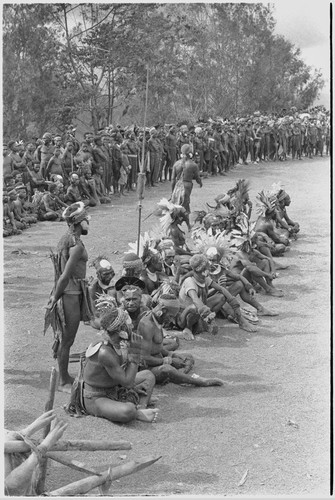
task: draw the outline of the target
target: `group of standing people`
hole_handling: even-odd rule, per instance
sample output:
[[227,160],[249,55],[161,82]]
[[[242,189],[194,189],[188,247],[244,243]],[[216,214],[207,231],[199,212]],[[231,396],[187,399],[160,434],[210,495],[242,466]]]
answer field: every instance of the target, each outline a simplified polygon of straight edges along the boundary
[[96,135],[87,131],[81,144],[76,138],[72,129],[63,136],[46,133],[41,138],[26,142],[13,140],[3,145],[3,236],[15,235],[38,221],[62,220],[63,210],[70,204],[81,201],[87,206],[93,207],[105,203],[111,203],[113,197],[125,196],[136,189],[138,175],[140,167],[144,169],[147,189],[154,188],[160,182],[171,181],[173,189],[178,179],[178,168],[174,167],[175,163],[182,158],[183,147],[192,152],[192,160],[198,166],[199,178],[189,168],[184,175],[184,206],[188,211],[188,199],[191,187],[189,176],[200,184],[206,176],[225,175],[238,164],[293,160],[329,154],[330,142],[330,124],[329,115],[324,109],[315,108],[310,112],[299,112],[295,107],[282,116],[266,115],[256,112],[251,116],[228,120],[218,119],[191,125],[169,125],[152,127],[144,130],[134,126],[124,129],[120,126],[104,128]]

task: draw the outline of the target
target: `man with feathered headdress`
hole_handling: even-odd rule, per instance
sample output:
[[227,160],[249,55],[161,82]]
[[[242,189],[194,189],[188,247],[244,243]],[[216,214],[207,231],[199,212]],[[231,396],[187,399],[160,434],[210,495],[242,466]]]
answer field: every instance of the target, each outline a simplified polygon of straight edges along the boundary
[[276,217],[277,227],[286,230],[286,236],[296,238],[296,234],[299,232],[300,228],[299,224],[291,220],[288,215],[286,209],[287,206],[290,206],[291,202],[291,199],[287,192],[283,189],[280,183],[276,183],[272,185],[271,194],[275,195],[277,199],[276,210]]
[[158,210],[154,213],[160,216],[160,223],[162,235],[171,239],[173,243],[175,251],[177,255],[191,255],[191,252],[186,243],[185,234],[180,227],[184,221],[189,227],[189,220],[188,215],[184,207],[172,203],[165,198],[162,198],[158,204]]
[[267,196],[262,190],[257,197],[257,198],[260,203],[258,206],[259,210],[258,211],[259,215],[254,228],[255,232],[263,233],[273,241],[273,248],[270,249],[273,256],[281,256],[289,247],[289,239],[284,235],[280,233],[275,229],[276,211],[276,206],[277,200],[276,196]]
[[[209,245],[205,251],[205,254],[210,264],[209,271],[209,276],[216,282],[227,289],[231,295],[235,297],[239,295],[242,300],[256,309],[258,315],[263,316],[276,316],[277,314],[270,311],[260,304],[256,298],[253,286],[243,275],[235,273],[229,269],[229,253],[227,252],[227,248],[219,245]],[[243,308],[242,313],[247,320],[252,320],[253,315]],[[243,326],[240,325],[243,330]]]
[[[214,314],[214,316],[221,312],[225,311],[225,316],[227,316],[226,311],[236,320],[242,329],[253,332],[257,330],[246,319],[241,313],[240,306],[238,302],[222,282],[210,273],[214,271],[213,266],[213,261],[214,253],[219,252],[217,246],[210,246],[205,252],[193,256],[190,261],[192,271],[185,276],[182,283],[179,296],[180,300],[184,307],[194,306],[197,313],[187,318],[187,323],[183,333],[189,332],[189,338],[192,339],[194,333],[198,333],[203,329],[207,330],[205,317],[209,314]],[[217,333],[217,325],[212,326],[213,333]]]
[[277,277],[276,273],[271,270],[269,259],[255,248],[254,237],[255,235],[254,230],[245,214],[241,213],[235,229],[231,232],[230,239],[230,244],[231,248],[234,252],[232,260],[230,265],[230,269],[237,274],[242,274],[251,283],[255,282],[269,294],[275,296],[283,297],[283,292],[273,286],[272,280]]

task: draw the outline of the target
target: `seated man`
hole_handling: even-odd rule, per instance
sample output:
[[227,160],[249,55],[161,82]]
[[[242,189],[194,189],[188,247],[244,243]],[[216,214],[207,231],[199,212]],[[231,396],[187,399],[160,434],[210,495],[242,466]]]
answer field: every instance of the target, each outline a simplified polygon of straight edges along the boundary
[[16,228],[20,230],[23,230],[27,228],[27,225],[19,214],[15,202],[17,198],[17,193],[16,189],[12,189],[8,191],[8,209],[9,213],[12,213],[14,217]]
[[220,252],[220,248],[212,247],[207,249],[206,254],[210,264],[209,272],[209,276],[216,282],[227,289],[231,295],[235,296],[239,295],[243,301],[253,306],[257,311],[258,315],[263,316],[276,316],[278,313],[271,312],[258,302],[255,297],[255,291],[252,285],[245,277],[230,270],[222,261],[222,253]]
[[37,222],[37,217],[34,216],[30,214],[26,211],[24,207],[24,203],[27,197],[27,193],[26,190],[22,189],[23,190],[18,190],[16,200],[14,200],[14,204],[16,208],[16,211],[21,220],[27,224],[32,224]]
[[270,265],[269,261],[264,259],[257,261],[257,257],[249,242],[245,241],[237,250],[232,259],[230,266],[230,270],[237,274],[241,274],[251,283],[255,282],[264,290],[266,294],[279,297],[283,296],[282,290],[275,288],[272,282],[275,277],[276,279],[276,273],[270,271]]
[[100,313],[97,308],[96,303],[100,296],[104,294],[110,294],[115,296],[115,287],[110,283],[115,275],[114,269],[112,267],[109,261],[103,256],[99,256],[93,261],[93,265],[96,270],[96,277],[90,285],[89,288],[89,294],[90,294],[93,306],[94,318],[90,322],[90,324],[93,328],[100,329]]
[[95,183],[95,187],[96,193],[99,199],[101,204],[111,203],[111,199],[108,195],[107,189],[106,188],[103,182],[104,171],[104,167],[102,165],[98,165],[94,167],[93,168],[93,178]]
[[160,253],[156,250],[148,250],[142,257],[144,268],[141,273],[141,278],[145,284],[145,290],[148,295],[151,295],[160,285],[163,279],[168,277],[163,272],[162,260]]
[[[145,305],[142,300],[142,291],[144,288],[144,282],[143,287],[138,285],[141,280],[135,278],[127,278],[128,283],[123,286],[121,290],[123,295],[122,306],[128,313],[132,321],[132,329],[136,332],[140,321],[145,314],[150,311],[150,308]],[[164,348],[170,351],[176,350],[179,346],[179,339],[169,335],[165,335],[163,341]],[[122,278],[116,283],[116,288],[120,287],[120,282],[126,278]]]
[[143,337],[142,363],[141,369],[149,369],[155,376],[157,384],[164,384],[170,382],[177,384],[188,384],[205,387],[212,386],[223,386],[223,381],[217,378],[208,379],[203,377],[195,376],[188,374],[193,364],[193,359],[191,356],[178,353],[170,353],[164,349],[163,342],[163,332],[162,325],[164,321],[169,321],[174,318],[179,311],[180,307],[179,301],[173,296],[168,295],[164,295],[160,297],[158,304],[154,309],[143,316],[138,325],[137,333]]
[[271,238],[263,232],[259,231],[254,233],[251,239],[251,241],[254,253],[257,251],[264,255],[268,261],[269,265],[270,273],[273,274],[279,269],[287,269],[289,266],[286,264],[279,263],[276,261],[274,261],[271,251],[275,249],[275,244]]
[[22,231],[17,228],[16,222],[12,206],[9,202],[9,198],[7,190],[3,190],[3,237],[10,236],[16,234],[21,234]]
[[300,227],[298,223],[290,219],[287,213],[286,207],[290,206],[291,202],[290,196],[282,189],[277,194],[278,205],[277,208],[277,213],[280,217],[283,225],[283,221],[287,224],[286,228],[293,237],[296,237],[296,234],[300,231]]
[[149,309],[150,305],[146,299],[147,295],[145,297],[142,301],[143,296],[143,292],[145,289],[145,283],[139,278],[131,276],[122,276],[115,284],[116,298],[117,304],[124,307],[125,295],[126,291],[130,290],[137,291],[142,300],[140,301],[141,307],[145,311]]
[[72,173],[69,178],[70,183],[67,189],[66,193],[64,197],[64,201],[69,205],[81,201],[83,201],[86,206],[88,204],[87,200],[82,200],[82,198],[79,189],[79,178],[78,174],[74,173]]
[[[203,254],[193,255],[190,261],[192,269],[192,274],[186,276],[181,286],[179,297],[181,302],[185,307],[189,306],[194,308],[198,315],[190,314],[187,320],[187,325],[184,329],[184,333],[189,335],[189,339],[194,339],[193,333],[198,333],[203,326],[202,321],[199,322],[199,317],[206,318],[211,312],[217,314],[227,302],[231,307],[232,314],[237,321],[241,329],[251,332],[257,331],[242,315],[239,302],[230,294],[228,290],[221,286],[208,276],[209,266],[209,261]],[[209,288],[215,289],[215,293],[209,296]],[[213,329],[213,334],[217,333],[217,328],[216,324]]]
[[61,220],[62,218],[63,209],[67,207],[66,203],[62,202],[57,196],[58,192],[58,187],[54,184],[50,184],[47,191],[45,192],[39,204],[38,215],[38,220],[42,221],[51,220]]
[[129,325],[129,317],[126,311],[114,307],[105,311],[101,318],[101,326],[104,330],[103,335],[99,334],[98,339],[89,346],[85,353],[86,360],[83,368],[82,379],[78,389],[82,400],[82,408],[87,414],[108,419],[114,422],[128,423],[136,419],[146,422],[156,422],[158,409],[147,409],[155,383],[155,377],[148,369],[138,373],[138,367],[140,363],[141,339],[140,335],[132,334],[129,350],[121,343],[122,339],[128,339]]
[[258,199],[263,205],[263,212],[258,218],[254,230],[256,232],[260,232],[264,233],[273,240],[274,244],[274,248],[271,249],[271,254],[274,256],[280,256],[289,249],[289,239],[285,235],[278,232],[275,227],[274,222],[276,219],[276,214],[275,203],[270,199],[265,196],[263,192],[261,192],[258,197]]
[[174,279],[176,283],[179,283],[180,276],[185,274],[190,271],[189,258],[188,256],[182,256],[180,255],[176,256],[176,252],[173,243],[171,239],[164,239],[159,243],[158,248],[162,257],[162,261],[163,271],[166,276],[171,279]]
[[95,186],[95,182],[92,177],[91,168],[88,164],[84,164],[78,168],[79,182],[78,186],[81,197],[83,201],[87,201],[84,203],[92,207],[98,205],[100,205],[100,201],[97,195]]

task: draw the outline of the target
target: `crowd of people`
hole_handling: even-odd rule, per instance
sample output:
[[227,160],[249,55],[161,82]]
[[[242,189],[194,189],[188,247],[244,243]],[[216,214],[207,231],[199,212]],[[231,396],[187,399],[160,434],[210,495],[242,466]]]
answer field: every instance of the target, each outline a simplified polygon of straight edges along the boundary
[[[71,395],[65,410],[71,415],[90,415],[121,423],[136,421],[156,423],[159,412],[154,386],[168,383],[201,387],[224,387],[224,381],[218,377],[207,378],[197,374],[193,355],[179,351],[183,341],[192,342],[197,335],[219,335],[220,319],[234,323],[247,332],[258,331],[260,316],[274,318],[280,314],[262,304],[262,294],[280,299],[285,293],[275,285],[278,272],[289,267],[280,261],[297,239],[300,227],[287,213],[292,199],[279,183],[259,192],[255,205],[249,197],[249,180],[240,179],[226,191],[207,201],[207,210],[191,211],[191,196],[194,180],[202,187],[203,180],[210,175],[225,175],[239,163],[295,160],[329,153],[329,118],[327,113],[317,109],[313,115],[292,110],[292,114],[275,119],[255,113],[249,120],[241,118],[232,122],[216,120],[190,127],[184,126],[153,127],[145,131],[137,128],[104,130],[97,136],[87,133],[83,142],[78,144],[71,130],[65,139],[45,133],[40,141],[25,144],[14,141],[4,145],[3,187],[3,236],[15,235],[37,221],[63,220],[68,228],[51,255],[56,279],[46,309],[44,331],[51,327],[54,335],[52,350],[59,367],[59,390]],[[89,209],[135,190],[142,163],[147,188],[152,189],[160,182],[171,181],[169,199],[163,198],[152,211],[158,222],[125,252],[120,275],[116,276],[111,260],[106,254],[89,257],[81,238],[89,233]],[[6,462],[6,492],[30,491],[36,481],[35,470],[39,461],[62,435],[67,425],[48,411],[18,435],[25,437],[54,420],[52,429],[40,445],[33,448],[33,452],[14,463]],[[94,337],[83,353],[70,354],[81,321],[91,327]],[[74,378],[68,371],[71,356],[79,360],[78,375]],[[95,268],[96,276],[87,281],[86,274],[88,262]],[[17,433],[7,433],[7,440],[19,439]]]
[[19,140],[12,140],[3,145],[3,236],[15,235],[38,221],[63,220],[62,213],[67,206],[80,201],[91,207],[104,203],[110,203],[114,197],[127,196],[129,192],[135,191],[140,167],[146,172],[146,189],[152,189],[160,182],[170,181],[174,184],[173,167],[181,157],[181,148],[186,144],[192,148],[193,160],[198,166],[201,178],[218,175],[226,175],[238,164],[293,160],[310,159],[317,155],[329,154],[330,140],[330,114],[322,107],[317,107],[307,112],[300,112],[295,108],[283,112],[280,116],[264,115],[256,111],[253,115],[232,120],[224,119],[209,120],[190,126],[173,124],[142,129],[134,125],[124,128],[120,126],[103,128],[96,136],[91,132],[85,133],[81,143],[76,139],[75,131],[70,125],[63,136],[47,133],[26,143]]
[[[112,263],[106,255],[93,256],[91,263],[96,269],[96,278],[89,283],[85,278],[89,259],[81,237],[88,234],[90,221],[84,201],[74,202],[64,210],[63,217],[68,226],[68,231],[60,240],[56,253],[52,255],[55,268],[55,285],[50,295],[45,320],[45,331],[51,326],[54,332],[53,354],[58,361],[60,377],[59,390],[72,394],[67,409],[70,414],[91,415],[125,423],[135,420],[155,422],[158,414],[153,393],[155,385],[169,383],[207,387],[225,385],[221,378],[206,378],[193,372],[194,360],[192,355],[179,352],[180,340],[192,341],[199,334],[217,335],[219,330],[218,317],[235,323],[242,329],[249,332],[257,331],[260,316],[276,317],[278,313],[262,305],[261,294],[282,298],[284,292],[274,285],[279,271],[287,267],[277,260],[289,250],[299,231],[299,224],[288,217],[287,208],[291,202],[290,197],[279,183],[258,193],[256,221],[250,222],[255,208],[249,196],[249,182],[242,178],[225,193],[218,195],[207,204],[208,211],[191,211],[190,202],[193,180],[202,183],[199,165],[194,159],[194,150],[191,144],[185,142],[180,149],[181,158],[174,163],[171,176],[174,181],[170,199],[163,198],[152,211],[159,221],[136,242],[130,243],[123,260],[121,275],[116,278]],[[80,367],[75,380],[68,372],[70,352],[81,320],[98,332],[96,338],[79,357]]]

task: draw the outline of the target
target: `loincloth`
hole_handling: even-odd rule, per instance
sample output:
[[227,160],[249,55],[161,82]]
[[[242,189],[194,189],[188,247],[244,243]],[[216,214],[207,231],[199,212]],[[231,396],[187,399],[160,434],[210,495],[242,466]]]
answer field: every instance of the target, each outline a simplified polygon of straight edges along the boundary
[[[53,352],[53,356],[56,360],[59,346],[65,331],[66,324],[63,301],[66,296],[71,295],[76,295],[80,297],[80,320],[84,322],[89,322],[94,316],[92,301],[89,293],[88,282],[84,279],[76,279],[75,281],[71,279],[71,282],[52,310],[47,309],[45,316],[44,334],[45,334],[50,325],[53,328],[54,340],[52,348]],[[49,302],[54,293],[55,286],[50,295]]]
[[139,396],[135,389],[131,388],[126,388],[118,385],[111,388],[107,388],[99,387],[92,386],[84,382],[82,386],[82,395],[84,399],[86,398],[88,399],[101,398],[101,397],[110,399],[114,401],[123,402],[130,402],[136,405],[140,404],[139,403]]

